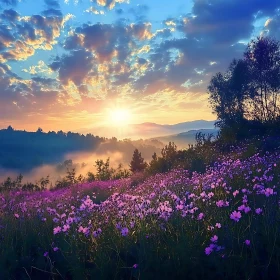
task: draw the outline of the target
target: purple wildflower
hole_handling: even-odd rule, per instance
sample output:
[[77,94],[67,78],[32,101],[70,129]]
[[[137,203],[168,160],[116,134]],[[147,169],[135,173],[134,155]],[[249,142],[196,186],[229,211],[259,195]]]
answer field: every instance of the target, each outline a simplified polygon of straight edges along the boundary
[[273,196],[273,189],[271,188],[266,188],[264,193],[266,196],[267,197],[271,196],[272,194]]
[[235,211],[231,213],[230,218],[235,221],[238,222],[242,215],[241,216],[241,212],[237,211],[239,212]]
[[200,220],[202,220],[204,217],[205,216],[204,213],[201,213],[199,214],[197,219]]
[[127,236],[129,231],[128,228],[124,227],[125,228],[122,228],[121,232],[122,236]]
[[220,229],[221,228],[221,224],[220,223],[216,223],[215,226]]
[[212,238],[211,236],[211,240],[210,238],[211,242],[215,243],[216,241],[217,243],[218,238],[217,234],[216,236],[215,234]]
[[217,207],[223,207],[224,203],[224,201],[222,200],[220,200],[216,202]]
[[206,255],[210,255],[213,251],[214,250],[210,247],[206,247],[205,249],[205,253]]
[[58,226],[54,228],[53,231],[54,235],[55,235],[61,232],[61,230],[62,230],[60,226]]

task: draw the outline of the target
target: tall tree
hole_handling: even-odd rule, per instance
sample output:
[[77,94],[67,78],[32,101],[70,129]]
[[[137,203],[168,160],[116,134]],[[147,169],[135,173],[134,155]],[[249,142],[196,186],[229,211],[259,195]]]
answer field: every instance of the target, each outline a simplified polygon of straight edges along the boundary
[[245,120],[254,120],[263,123],[276,121],[280,116],[279,102],[280,92],[280,42],[274,40],[269,38],[258,37],[257,39],[251,41],[248,45],[243,59],[233,60],[225,74],[219,73],[213,76],[208,87],[209,99],[211,107],[216,114],[219,120],[217,124],[222,127],[236,125]]
[[130,171],[134,173],[135,172],[140,172],[144,170],[146,168],[147,164],[144,160],[144,159],[138,149],[135,149],[133,154],[132,159],[129,166],[130,166]]
[[279,105],[280,83],[280,42],[267,37],[259,37],[256,39],[251,41],[246,50],[244,57],[249,69],[250,77],[249,85],[252,108],[248,113],[250,118],[256,119],[262,122],[270,122],[276,120],[280,115]]

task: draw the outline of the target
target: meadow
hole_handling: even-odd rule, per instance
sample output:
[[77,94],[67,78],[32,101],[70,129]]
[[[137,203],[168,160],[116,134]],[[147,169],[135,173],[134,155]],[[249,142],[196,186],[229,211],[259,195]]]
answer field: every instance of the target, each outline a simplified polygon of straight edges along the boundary
[[262,151],[249,155],[250,145],[244,145],[218,158],[214,164],[208,167],[205,173],[190,172],[182,169],[175,169],[167,173],[151,176],[138,183],[129,178],[125,179],[76,184],[66,188],[36,192],[18,191],[2,192],[0,196],[0,235],[1,239],[0,254],[0,279],[235,279],[280,279],[280,217],[279,202],[280,150]]

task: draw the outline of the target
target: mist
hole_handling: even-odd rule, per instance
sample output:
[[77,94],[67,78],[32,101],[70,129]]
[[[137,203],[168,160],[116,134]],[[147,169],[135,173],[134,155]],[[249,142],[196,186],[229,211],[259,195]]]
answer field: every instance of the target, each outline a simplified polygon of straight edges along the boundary
[[[80,151],[65,153],[63,156],[61,161],[51,164],[44,164],[27,171],[23,170],[17,170],[1,168],[0,171],[0,182],[2,182],[9,177],[14,181],[19,174],[23,175],[22,184],[30,182],[34,183],[39,181],[43,177],[49,176],[50,184],[54,186],[57,180],[60,180],[67,175],[67,167],[71,169],[75,168],[76,176],[82,175],[86,177],[88,172],[96,173],[95,161],[102,160],[106,161],[109,157],[110,163],[110,167],[116,169],[121,163],[124,168],[128,169],[133,153],[136,148],[141,152],[143,158],[148,162],[151,160],[154,152],[160,154],[162,147],[164,146],[161,142],[152,140],[150,141],[144,140],[132,141],[128,140],[124,141],[117,141],[107,140],[100,144],[95,149],[88,151]],[[68,166],[64,165],[65,161],[69,161],[72,160],[72,164]]]

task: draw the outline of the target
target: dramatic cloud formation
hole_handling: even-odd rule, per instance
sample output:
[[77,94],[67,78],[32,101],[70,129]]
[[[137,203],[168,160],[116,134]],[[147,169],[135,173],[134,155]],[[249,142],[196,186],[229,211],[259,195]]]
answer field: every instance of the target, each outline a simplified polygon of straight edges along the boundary
[[144,0],[140,4],[126,0],[63,0],[41,0],[31,5],[31,1],[0,0],[0,115],[3,127],[11,124],[16,128],[36,130],[39,126],[46,130],[74,130],[78,131],[101,124],[108,125],[108,112],[117,106],[131,110],[131,121],[138,123],[145,122],[174,123],[197,119],[215,119],[207,103],[207,85],[212,75],[219,71],[225,71],[232,59],[241,57],[249,40],[256,36],[270,36],[280,39],[280,2],[269,0],[265,1],[259,0],[199,0],[189,1],[177,0],[173,1],[165,0],[160,2]]

